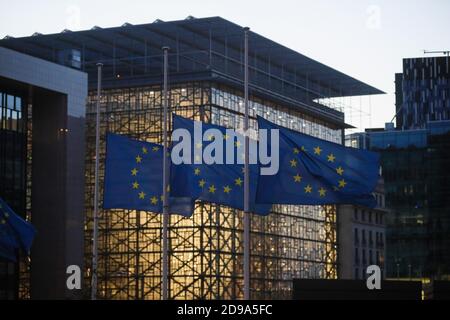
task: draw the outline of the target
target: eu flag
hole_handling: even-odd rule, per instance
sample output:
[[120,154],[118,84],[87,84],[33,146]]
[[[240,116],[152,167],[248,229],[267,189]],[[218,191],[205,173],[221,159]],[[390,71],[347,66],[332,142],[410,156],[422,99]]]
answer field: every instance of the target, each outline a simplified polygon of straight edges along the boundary
[[16,261],[16,254],[18,249],[22,249],[28,255],[36,232],[34,227],[15,213],[7,204],[4,200],[0,198],[0,256],[11,261]]
[[[104,190],[103,208],[108,209],[118,208],[124,209],[150,211],[160,213],[162,213],[163,167],[163,147],[157,144],[141,141],[134,140],[124,136],[110,133],[108,133],[107,138]],[[169,212],[179,214],[185,216],[191,216],[194,209],[194,201],[190,198],[173,198],[169,197]]]
[[303,134],[274,124],[258,116],[258,123],[259,129],[274,130],[279,129],[279,141],[280,167],[277,175],[260,175],[257,193],[257,201],[282,204],[306,204],[310,205],[329,204],[357,204],[371,207],[375,206],[376,202],[371,194],[374,190],[379,177],[379,155],[373,152],[347,147]]
[[[200,123],[173,114],[174,125],[173,130],[182,129],[189,133],[190,145],[189,155],[190,163],[174,164],[172,160],[171,191],[174,196],[183,196],[224,205],[241,210],[244,210],[244,167],[243,162],[244,140],[243,136],[238,134],[230,134],[225,127],[209,124],[201,123],[201,132],[195,133],[194,125]],[[255,203],[257,180],[259,171],[259,167],[256,163],[249,166],[250,170],[250,212],[262,215],[266,215],[270,213],[271,205]],[[223,154],[222,161],[228,158],[233,160],[232,163],[214,163],[208,164],[198,158],[203,156],[203,151],[207,150],[212,144],[216,142],[216,139],[222,139],[222,148]],[[227,140],[233,147],[233,155],[230,157],[230,150],[226,148]],[[216,131],[220,135],[208,134],[206,133],[212,129]],[[199,141],[193,138],[197,134],[201,134],[201,140]],[[172,150],[176,149],[175,143]]]

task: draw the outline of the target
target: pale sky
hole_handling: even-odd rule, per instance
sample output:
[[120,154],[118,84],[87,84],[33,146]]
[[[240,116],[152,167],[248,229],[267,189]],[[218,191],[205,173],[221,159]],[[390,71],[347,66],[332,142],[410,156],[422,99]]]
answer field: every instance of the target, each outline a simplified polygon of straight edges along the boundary
[[91,0],[69,1],[65,0],[15,1],[1,0],[0,23],[0,38],[9,35],[16,37],[28,36],[35,32],[45,33],[57,33],[64,29],[79,30],[89,29],[95,25],[103,27],[119,26],[125,22],[134,24],[149,23],[157,19],[166,21],[183,19],[189,15],[199,18],[213,16],[219,16],[243,26],[249,26],[251,30],[378,88],[386,92],[386,95],[344,100],[354,109],[362,109],[364,113],[346,112],[346,121],[360,128],[383,126],[385,122],[390,121],[394,114],[394,73],[402,71],[402,58],[424,56],[423,50],[450,50],[450,0],[370,0],[309,0],[254,0],[250,1],[238,0],[217,1],[209,0],[165,0],[161,1],[147,0]]

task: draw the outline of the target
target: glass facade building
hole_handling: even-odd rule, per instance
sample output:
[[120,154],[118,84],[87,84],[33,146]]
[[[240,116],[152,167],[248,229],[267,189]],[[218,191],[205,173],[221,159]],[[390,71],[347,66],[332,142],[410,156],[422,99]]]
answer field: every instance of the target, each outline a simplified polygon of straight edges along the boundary
[[[103,62],[103,90],[101,99],[100,190],[102,194],[106,132],[124,134],[133,138],[158,143],[162,142],[162,46],[169,46],[170,112],[189,118],[233,128],[243,128],[243,32],[241,27],[220,17],[136,25],[125,24],[121,27],[104,29],[96,27],[85,31],[2,40],[0,45],[74,68],[79,68],[90,76],[86,116],[85,206],[85,297],[89,296],[89,279],[91,275],[95,144],[96,62]],[[261,36],[251,31],[249,56],[250,72],[250,126],[255,128],[257,115],[292,129],[334,142],[343,143],[344,113],[315,102],[320,98],[383,93],[376,89]],[[291,298],[292,278],[337,278],[336,206],[280,206],[273,206],[272,214],[266,217],[251,216],[251,298],[272,299]],[[169,237],[170,299],[234,299],[243,297],[243,215],[241,211],[211,203],[197,202],[194,215],[190,219],[174,215],[170,217]],[[99,234],[98,297],[102,299],[161,299],[161,216],[151,212],[127,210],[100,210]]]
[[[26,127],[27,107],[24,97],[13,93],[15,91],[0,84],[0,195],[4,200],[8,202],[13,210],[22,214],[26,212],[26,168],[27,142]],[[0,299],[13,299],[18,297],[19,269],[19,265],[3,261],[0,257]]]
[[450,280],[450,274],[450,192],[450,175],[448,169],[450,162],[450,121],[428,122],[425,129],[409,130],[391,130],[375,132],[367,132],[363,135],[369,139],[369,149],[380,152],[383,176],[385,183],[385,193],[386,205],[391,211],[386,215],[387,233],[386,237],[387,247],[387,278],[422,278],[440,280]]
[[396,74],[396,96],[397,128],[403,130],[425,128],[428,121],[433,121],[450,120],[450,56],[444,57],[434,57],[412,58],[403,60],[403,74]]
[[[336,278],[336,252],[335,207],[305,206],[276,206],[268,217],[252,216],[252,256],[251,263],[252,285],[252,296],[256,298],[290,298],[292,278]],[[243,250],[242,215],[241,211],[209,203],[198,202],[192,219],[171,215],[169,234],[171,240],[170,271],[170,297],[176,299],[234,299],[242,297],[243,273]],[[160,299],[161,266],[161,216],[149,212],[121,210],[102,211],[100,224],[99,294],[103,299]],[[107,131],[131,136],[137,139],[160,143],[162,139],[161,122],[162,117],[161,100],[161,91],[159,87],[131,88],[105,90],[102,100],[101,164],[105,156],[104,139]],[[220,84],[209,82],[194,82],[172,86],[170,92],[171,112],[193,119],[209,122],[233,128],[241,128],[243,121],[243,98],[238,92]],[[341,130],[329,128],[325,123],[289,109],[284,109],[269,101],[255,98],[250,105],[252,112],[251,126],[256,127],[256,115],[263,115],[271,120],[306,133],[337,142],[341,141]],[[88,138],[86,203],[88,217],[86,237],[87,258],[86,264],[89,271],[91,238],[92,195],[94,184],[94,169],[95,141],[95,92],[91,92],[87,116]],[[103,168],[101,168],[100,181],[103,181]]]

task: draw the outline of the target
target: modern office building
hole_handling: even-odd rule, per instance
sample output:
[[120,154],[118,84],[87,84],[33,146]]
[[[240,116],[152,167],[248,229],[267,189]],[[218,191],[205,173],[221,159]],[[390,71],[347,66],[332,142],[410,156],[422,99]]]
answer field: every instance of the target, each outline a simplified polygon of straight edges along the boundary
[[338,211],[338,239],[339,249],[338,256],[339,266],[338,279],[366,279],[367,275],[367,267],[371,265],[376,265],[380,267],[384,279],[385,275],[385,264],[386,250],[385,243],[386,227],[385,223],[388,212],[385,207],[384,183],[381,177],[374,193],[377,204],[375,208],[370,208],[352,205],[340,205]]
[[426,127],[428,121],[433,121],[450,120],[450,57],[448,56],[434,57],[410,58],[403,60],[403,73],[396,74],[395,78],[396,88],[396,126],[398,130],[418,129],[422,129]]
[[423,279],[426,283],[430,280],[450,280],[450,253],[448,249],[450,238],[449,234],[450,228],[450,176],[448,170],[450,159],[450,121],[429,121],[424,129],[396,130],[389,124],[386,129],[369,129],[362,133],[351,134],[346,137],[346,145],[353,145],[364,144],[368,149],[379,152],[381,156],[382,173],[385,183],[385,201],[389,212],[386,216],[386,274],[388,278],[408,278]]
[[[103,63],[103,89],[101,103],[101,123],[100,180],[103,181],[105,150],[105,134],[109,131],[157,143],[162,142],[162,46],[169,46],[170,111],[189,118],[235,128],[243,128],[243,84],[244,40],[242,27],[219,17],[197,19],[189,17],[180,21],[165,22],[158,20],[150,24],[105,28],[95,27],[90,30],[75,32],[68,30],[55,34],[16,38],[9,37],[0,41],[0,46],[88,73],[88,93],[86,119],[85,180],[84,269],[86,280],[83,285],[84,295],[88,296],[91,271],[93,192],[94,187],[95,111],[97,76],[97,63]],[[334,142],[343,143],[344,113],[317,103],[320,98],[377,94],[381,91],[250,31],[249,50],[250,78],[250,106],[251,126],[256,127],[256,116],[260,115],[283,126]],[[274,206],[272,214],[267,217],[251,216],[251,298],[291,298],[292,278],[337,278],[336,206]],[[233,299],[243,297],[242,211],[199,201],[192,219],[171,215],[169,232],[170,242],[170,299]],[[161,216],[150,212],[127,210],[102,210],[100,214],[98,297],[102,299],[161,299]],[[33,222],[34,214],[32,209],[30,213]]]
[[391,278],[423,278],[439,280],[450,280],[450,173],[448,169],[450,162],[450,121],[429,121],[424,129],[408,130],[392,130],[370,133],[370,149],[381,152],[381,158],[386,194],[386,205],[392,211],[387,217],[387,275]]
[[386,128],[368,129],[363,133],[352,134],[346,137],[346,144],[350,146],[362,145],[367,148],[381,153],[382,172],[385,184],[386,207],[391,211],[386,217],[387,233],[386,272],[388,278],[415,278],[427,280],[450,280],[450,179],[448,168],[450,161],[450,89],[449,56],[446,57],[416,58],[403,60],[403,73],[396,74],[396,129],[392,123],[386,123]]
[[76,264],[82,266],[84,251],[83,235],[84,203],[84,183],[85,113],[87,93],[87,74],[82,72],[8,49],[0,46],[0,196],[19,214],[26,218],[30,218],[37,231],[31,254],[31,265],[26,257],[22,257],[20,264],[0,262],[0,299],[10,299],[19,297],[52,298],[74,297],[74,293],[66,290],[64,281],[67,265]]

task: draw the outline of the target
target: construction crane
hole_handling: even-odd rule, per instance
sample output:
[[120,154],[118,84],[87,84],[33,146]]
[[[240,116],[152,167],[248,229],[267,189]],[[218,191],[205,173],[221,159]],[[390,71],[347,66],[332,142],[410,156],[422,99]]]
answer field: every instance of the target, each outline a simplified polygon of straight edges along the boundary
[[450,55],[450,51],[448,50],[434,51],[430,51],[424,50],[424,54],[432,54],[441,53],[447,56],[448,58]]

